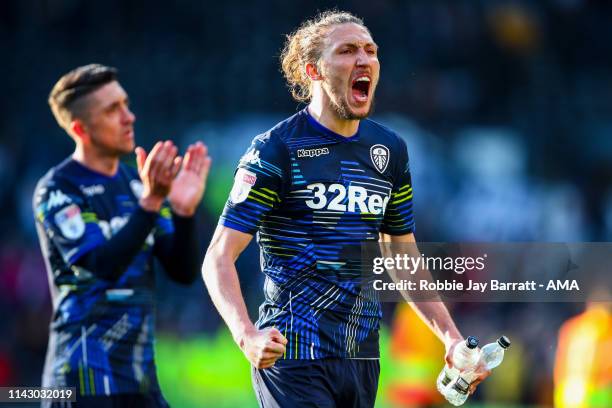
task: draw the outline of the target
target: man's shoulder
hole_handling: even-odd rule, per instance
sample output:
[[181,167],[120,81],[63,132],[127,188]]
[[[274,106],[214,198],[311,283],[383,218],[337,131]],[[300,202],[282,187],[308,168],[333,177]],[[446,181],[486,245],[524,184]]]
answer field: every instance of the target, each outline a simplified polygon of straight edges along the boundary
[[284,145],[299,132],[300,125],[304,120],[304,112],[301,111],[283,120],[265,132],[255,137],[255,139],[265,143],[274,143]]
[[260,151],[265,150],[267,155],[284,156],[288,156],[289,154],[288,141],[295,137],[296,134],[299,130],[299,126],[303,118],[303,112],[299,112],[280,122],[265,132],[255,136],[252,142],[252,148]]
[[50,168],[37,182],[34,191],[35,195],[44,194],[44,192],[55,187],[64,187],[69,184],[70,184],[68,180],[71,172],[71,159],[69,157],[60,163]]
[[391,154],[391,158],[397,160],[403,160],[407,158],[408,147],[406,141],[393,130],[386,126],[380,123],[370,119],[365,119],[362,123],[363,126],[360,128],[360,132],[363,132],[370,143],[377,145],[381,145],[389,150],[389,152],[397,152],[400,154]]
[[70,176],[73,172],[71,160],[67,159],[48,170],[46,174],[39,179],[34,190],[32,200],[32,207],[35,214],[36,218],[41,220],[50,214],[58,211],[70,205],[82,202],[82,195],[77,185],[71,180]]
[[394,131],[388,127],[378,122],[368,118],[362,120],[362,126],[360,130],[372,135],[379,139],[381,142],[385,142],[395,144],[400,144],[404,142],[399,135]]

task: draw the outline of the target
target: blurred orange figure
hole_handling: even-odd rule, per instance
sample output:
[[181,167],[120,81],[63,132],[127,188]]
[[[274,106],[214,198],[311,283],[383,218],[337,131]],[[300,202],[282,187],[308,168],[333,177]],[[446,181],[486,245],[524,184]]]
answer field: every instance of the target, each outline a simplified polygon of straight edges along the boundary
[[562,408],[585,408],[612,407],[612,313],[609,303],[599,303],[589,302],[585,312],[565,322],[560,329],[554,374],[555,388],[554,395],[555,407]]
[[445,400],[436,390],[436,379],[444,363],[445,350],[443,345],[407,303],[400,303],[396,310],[391,335],[389,370],[393,374],[389,376],[388,385],[384,391],[387,402],[393,407],[424,407],[436,405]]

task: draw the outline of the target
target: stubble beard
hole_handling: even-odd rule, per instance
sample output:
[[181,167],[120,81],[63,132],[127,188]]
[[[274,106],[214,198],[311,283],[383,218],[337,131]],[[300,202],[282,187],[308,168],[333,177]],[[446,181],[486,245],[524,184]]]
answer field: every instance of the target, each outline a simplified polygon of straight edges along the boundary
[[353,111],[350,107],[346,99],[339,89],[330,84],[329,89],[329,97],[331,103],[331,107],[334,111],[336,115],[340,118],[344,120],[359,120],[364,119],[371,115],[373,111],[374,107],[374,96],[372,93],[369,107],[367,111],[363,114],[358,114]]
[[95,136],[92,140],[92,145],[96,147],[96,149],[101,156],[108,157],[119,158],[128,154],[132,152],[133,149],[129,149],[127,147],[119,146],[110,146],[107,144],[100,142]]

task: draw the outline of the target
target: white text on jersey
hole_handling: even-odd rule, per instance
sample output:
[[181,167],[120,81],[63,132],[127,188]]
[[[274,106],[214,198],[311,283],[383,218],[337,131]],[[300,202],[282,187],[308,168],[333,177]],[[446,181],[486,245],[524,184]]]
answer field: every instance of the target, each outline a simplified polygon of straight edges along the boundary
[[[306,204],[310,208],[317,210],[323,209],[346,212],[356,212],[357,207],[362,214],[368,213],[376,215],[384,213],[386,207],[390,196],[373,193],[368,194],[368,192],[364,187],[351,185],[347,188],[341,184],[332,184],[327,187],[322,183],[315,183],[307,186],[307,189],[312,190],[314,194],[313,199],[306,200]],[[337,193],[329,202],[325,194],[326,192]],[[345,205],[344,201],[346,197],[348,199]]]

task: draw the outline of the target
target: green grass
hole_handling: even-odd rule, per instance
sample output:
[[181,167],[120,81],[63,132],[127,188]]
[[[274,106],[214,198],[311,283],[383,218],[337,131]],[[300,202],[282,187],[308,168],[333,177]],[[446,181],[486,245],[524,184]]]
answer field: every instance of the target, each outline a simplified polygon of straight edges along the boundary
[[199,337],[186,340],[180,340],[167,336],[159,336],[156,346],[156,352],[159,380],[165,397],[173,407],[232,407],[257,407],[250,379],[250,366],[226,330],[220,330],[216,337]]
[[[207,407],[232,408],[257,408],[257,404],[250,378],[250,365],[236,345],[227,330],[223,329],[214,336],[204,336],[187,339],[179,339],[163,334],[159,335],[156,345],[156,354],[158,374],[163,393],[172,407],[184,408]],[[381,331],[380,347],[381,351],[381,374],[376,408],[394,408],[385,401],[382,390],[389,381],[395,378],[404,378],[420,375],[419,370],[431,370],[433,367],[421,366],[412,366],[408,369],[394,363],[388,353],[389,338],[388,331],[384,327]],[[471,408],[517,408],[526,406],[490,404],[465,404]]]

